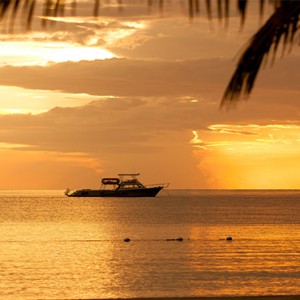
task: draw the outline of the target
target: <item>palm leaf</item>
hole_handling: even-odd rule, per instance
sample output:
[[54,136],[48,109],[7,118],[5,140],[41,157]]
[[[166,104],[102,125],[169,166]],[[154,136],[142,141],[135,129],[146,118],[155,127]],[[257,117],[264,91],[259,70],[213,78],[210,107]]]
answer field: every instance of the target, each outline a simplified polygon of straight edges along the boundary
[[263,61],[272,53],[274,59],[280,42],[282,41],[284,47],[289,44],[292,45],[294,39],[295,33],[299,30],[298,26],[300,19],[300,1],[290,1],[286,0],[282,1],[274,13],[255,35],[251,39],[246,49],[239,60],[237,67],[225,91],[221,104],[221,106],[225,106],[229,107],[234,106],[239,99],[243,96],[246,98],[252,91],[257,75]]

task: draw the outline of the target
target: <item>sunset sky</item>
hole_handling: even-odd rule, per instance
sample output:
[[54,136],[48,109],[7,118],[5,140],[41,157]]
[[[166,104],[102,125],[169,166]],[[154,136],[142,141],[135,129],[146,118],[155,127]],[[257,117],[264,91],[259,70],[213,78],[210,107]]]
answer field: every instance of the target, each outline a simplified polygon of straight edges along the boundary
[[237,62],[238,57],[246,43],[272,11],[266,8],[264,20],[260,19],[255,3],[249,7],[245,27],[240,30],[240,17],[233,5],[228,28],[216,18],[208,19],[204,10],[191,21],[188,16],[187,1],[169,1],[162,12],[156,3],[152,8],[147,7],[147,1],[123,1],[124,5],[120,8],[115,1],[102,1],[98,18],[93,17],[93,1],[79,1],[75,15],[66,1],[65,16],[46,20],[46,29],[41,26],[42,0],[36,8],[30,32],[25,30],[20,12],[13,21],[8,13],[1,22],[0,43],[0,148],[1,154],[0,189],[42,189],[95,188],[99,186],[101,177],[111,177],[123,172],[140,172],[143,184],[170,182],[170,188],[236,188],[240,189],[281,188],[300,188],[300,57],[299,36],[293,48],[281,57],[281,48],[272,67],[269,62],[261,71],[254,90],[248,101],[241,101],[234,110],[220,109],[220,100]]

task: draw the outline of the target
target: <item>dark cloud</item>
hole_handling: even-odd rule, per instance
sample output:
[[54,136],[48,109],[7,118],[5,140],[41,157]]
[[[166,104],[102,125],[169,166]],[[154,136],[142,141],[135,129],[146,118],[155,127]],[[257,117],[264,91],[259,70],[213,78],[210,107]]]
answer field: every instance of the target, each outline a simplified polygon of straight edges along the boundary
[[[169,62],[165,61],[149,61],[122,59],[109,59],[111,60],[72,62],[55,64],[45,67],[16,67],[8,66],[0,68],[1,84],[21,87],[32,89],[59,90],[72,93],[85,93],[95,95],[132,96],[178,96],[212,94],[220,98],[233,70],[233,64],[225,59],[211,59],[180,61]],[[288,89],[298,90],[299,86],[298,78],[300,61],[299,57],[285,57],[284,61],[278,61],[272,69],[268,68],[259,74],[257,88]]]
[[[58,107],[40,115],[0,115],[0,142],[15,144],[23,144],[31,146],[25,149],[68,152],[102,153],[104,155],[108,155],[120,153],[148,153],[161,151],[173,143],[189,143],[187,131],[191,137],[193,130],[217,130],[228,133],[237,133],[250,136],[250,131],[238,127],[222,126],[208,127],[213,124],[266,124],[290,122],[297,119],[299,112],[295,111],[294,115],[286,114],[284,108],[278,118],[270,121],[273,111],[266,105],[262,105],[262,110],[257,112],[257,103],[243,105],[239,111],[224,112],[218,111],[218,103],[202,100],[196,102],[184,100],[180,97],[152,97],[138,98],[131,97],[127,98],[117,98],[94,101],[85,106],[65,108]],[[275,111],[279,106],[274,106]]]
[[183,95],[198,94],[204,91],[210,90],[225,81],[226,75],[228,74],[229,62],[221,59],[207,60],[196,60],[176,62],[165,62],[119,59],[110,59],[112,60],[90,61],[84,61],[75,63],[69,62],[56,64],[46,67],[17,67],[7,66],[0,69],[1,85],[10,85],[33,89],[60,90],[65,92],[80,93],[86,93],[96,95],[135,96],[146,96]]

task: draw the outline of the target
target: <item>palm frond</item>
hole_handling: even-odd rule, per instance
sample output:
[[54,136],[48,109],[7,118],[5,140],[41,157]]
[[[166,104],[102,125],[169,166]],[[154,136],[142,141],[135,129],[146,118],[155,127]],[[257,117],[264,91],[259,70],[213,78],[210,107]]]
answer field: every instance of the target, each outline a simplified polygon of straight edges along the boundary
[[241,24],[243,27],[245,20],[246,12],[248,1],[246,0],[238,0],[238,9],[240,13],[241,17]]
[[225,91],[221,104],[221,106],[225,106],[229,107],[234,106],[237,101],[243,96],[246,97],[251,93],[259,70],[263,61],[272,52],[273,58],[275,57],[279,44],[282,40],[283,45],[292,44],[294,39],[295,33],[299,30],[298,25],[300,21],[300,1],[289,1],[281,1],[281,4],[269,19],[253,37],[250,41],[246,49],[239,60],[237,67]]

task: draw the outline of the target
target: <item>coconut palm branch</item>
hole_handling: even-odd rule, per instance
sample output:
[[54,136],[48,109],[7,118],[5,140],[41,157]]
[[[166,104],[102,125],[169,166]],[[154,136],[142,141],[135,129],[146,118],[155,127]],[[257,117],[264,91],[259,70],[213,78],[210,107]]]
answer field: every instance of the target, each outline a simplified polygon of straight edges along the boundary
[[[5,17],[10,18],[10,22],[13,24],[18,11],[22,9],[22,14],[25,18],[27,20],[26,29],[30,29],[34,11],[35,11],[35,6],[37,6],[38,0],[0,0],[0,21],[4,19]],[[205,6],[206,13],[209,19],[212,19],[214,8],[217,12],[217,15],[220,20],[223,19],[228,20],[229,16],[230,3],[234,1],[226,0],[187,0],[188,14],[191,19],[195,16],[200,14],[200,7]],[[39,16],[42,16],[42,22],[45,26],[45,19],[49,17],[64,16],[64,10],[67,5],[71,5],[73,13],[77,5],[77,0],[43,0],[43,9]],[[240,13],[242,23],[244,22],[246,14],[247,0],[237,0],[237,7]],[[162,13],[166,1],[162,0],[144,0],[147,6],[150,8],[157,6]],[[101,0],[94,0],[93,9],[93,15],[96,17],[100,15]],[[117,0],[117,6],[120,12],[122,11],[122,7],[126,0]],[[110,0],[106,0],[106,3],[110,3]],[[263,3],[267,0],[259,0]],[[168,2],[169,5],[173,3]],[[116,2],[111,0],[112,3]]]
[[220,105],[230,107],[235,105],[236,103],[242,96],[246,98],[252,91],[258,73],[263,61],[267,59],[269,55],[272,55],[273,62],[280,42],[282,43],[284,50],[287,45],[292,45],[296,33],[299,29],[300,17],[300,1],[296,1],[282,0],[273,14],[251,39],[245,50],[239,59],[237,67],[225,91],[223,98]]

